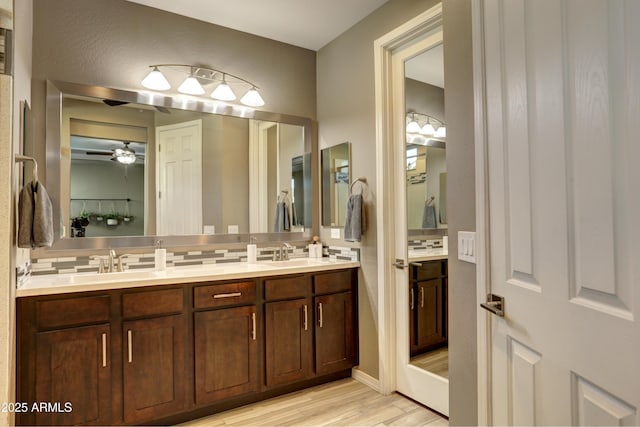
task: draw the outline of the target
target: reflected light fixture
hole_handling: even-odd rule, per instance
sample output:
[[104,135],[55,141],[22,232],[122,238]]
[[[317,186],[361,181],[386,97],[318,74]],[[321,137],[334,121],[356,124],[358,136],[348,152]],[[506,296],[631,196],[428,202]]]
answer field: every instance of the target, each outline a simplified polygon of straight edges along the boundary
[[114,156],[115,160],[122,164],[129,165],[135,163],[136,159],[135,152],[128,147],[128,143],[126,143],[124,148],[118,148],[114,150]]
[[417,122],[415,118],[415,113],[411,113],[411,118],[409,122],[406,126],[406,132],[410,134],[416,134],[420,132],[421,128],[419,124]]
[[415,140],[415,136],[420,135],[429,138],[446,138],[446,128],[444,122],[441,121],[432,116],[426,114],[414,112],[413,111],[406,114],[406,122],[407,142],[410,143]]
[[183,80],[177,90],[181,93],[198,96],[203,95],[208,91],[204,88],[211,84],[218,83],[210,96],[214,99],[227,102],[236,100],[237,98],[235,90],[240,90],[245,93],[240,100],[241,104],[251,107],[259,107],[265,105],[265,101],[260,94],[256,85],[240,77],[218,70],[199,66],[178,64],[157,64],[149,66],[152,70],[142,81],[143,87],[153,90],[162,91],[171,89],[171,84],[163,72],[167,74],[172,73]]

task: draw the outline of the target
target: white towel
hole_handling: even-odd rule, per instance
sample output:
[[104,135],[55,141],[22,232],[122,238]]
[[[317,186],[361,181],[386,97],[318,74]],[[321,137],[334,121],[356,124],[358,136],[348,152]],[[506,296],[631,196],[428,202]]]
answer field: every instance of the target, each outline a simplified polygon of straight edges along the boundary
[[37,183],[28,183],[21,191],[19,197],[19,211],[18,246],[24,248],[50,247],[53,242],[53,211],[51,201],[46,190],[42,184]]
[[366,230],[366,222],[364,204],[362,194],[352,194],[348,199],[344,232],[344,237],[345,241],[360,242],[363,234]]

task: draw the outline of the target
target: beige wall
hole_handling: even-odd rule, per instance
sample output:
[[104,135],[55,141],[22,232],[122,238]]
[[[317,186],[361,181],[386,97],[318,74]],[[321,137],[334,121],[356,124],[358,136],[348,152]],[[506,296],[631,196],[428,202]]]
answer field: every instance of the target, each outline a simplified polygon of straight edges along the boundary
[[361,267],[359,284],[360,370],[375,378],[379,378],[378,337],[377,319],[378,301],[375,200],[376,174],[374,69],[374,55],[373,44],[375,40],[438,3],[434,0],[391,0],[320,50],[317,59],[317,81],[319,140],[320,149],[346,141],[352,142],[352,177],[367,177],[369,190],[365,192],[368,219],[367,230],[360,244],[348,244],[343,241],[331,241],[328,227],[323,227],[321,234],[322,240],[333,244],[361,247]]
[[[457,254],[457,234],[458,230],[475,231],[475,211],[474,124],[473,98],[471,0],[456,0],[443,2],[444,28],[444,61],[446,81],[445,100],[445,112],[447,128],[447,183],[449,236],[449,253]],[[477,425],[476,306],[475,265],[459,261],[454,257],[449,257],[449,301],[450,395],[450,425]]]

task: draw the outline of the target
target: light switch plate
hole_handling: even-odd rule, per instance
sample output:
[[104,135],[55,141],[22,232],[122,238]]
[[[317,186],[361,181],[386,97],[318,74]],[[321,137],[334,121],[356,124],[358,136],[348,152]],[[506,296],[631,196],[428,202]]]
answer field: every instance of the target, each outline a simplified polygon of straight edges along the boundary
[[238,225],[228,225],[228,234],[238,234],[239,230],[239,229]]
[[458,234],[458,259],[464,261],[476,264],[476,253],[475,236],[475,232],[459,231]]
[[340,239],[341,237],[341,229],[339,228],[331,228],[331,238],[334,239]]

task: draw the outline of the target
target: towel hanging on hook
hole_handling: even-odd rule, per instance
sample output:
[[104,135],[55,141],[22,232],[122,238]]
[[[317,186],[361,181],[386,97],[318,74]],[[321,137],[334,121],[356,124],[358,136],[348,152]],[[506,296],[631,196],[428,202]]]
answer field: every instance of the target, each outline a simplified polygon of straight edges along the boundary
[[352,182],[350,186],[349,193],[351,196],[353,193],[353,188],[355,184],[359,183],[360,185],[360,193],[358,194],[362,195],[367,184],[367,179],[364,177],[360,177],[358,178],[357,178]]

